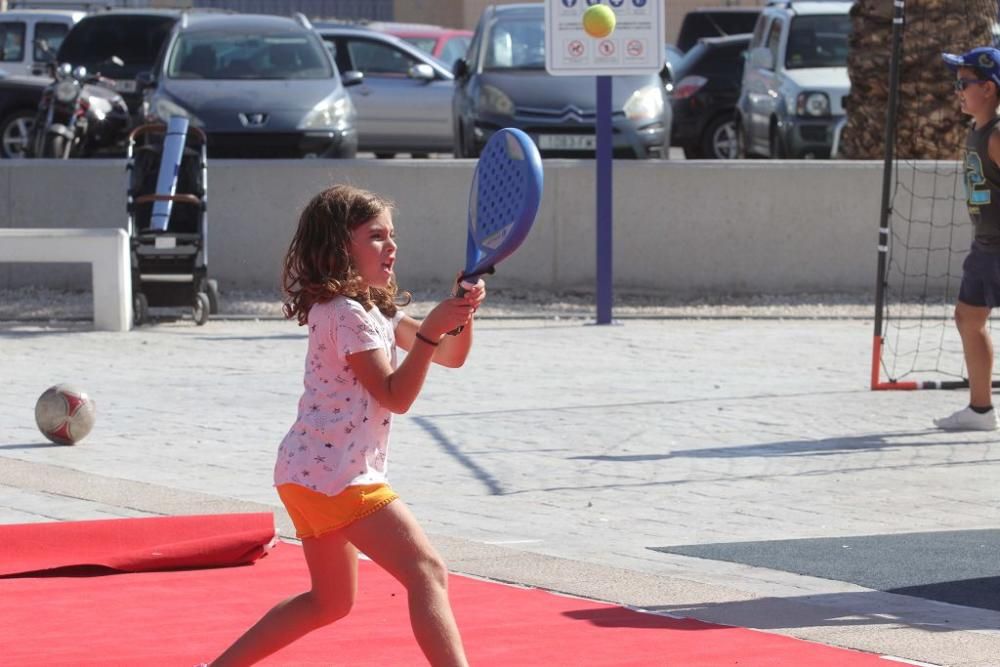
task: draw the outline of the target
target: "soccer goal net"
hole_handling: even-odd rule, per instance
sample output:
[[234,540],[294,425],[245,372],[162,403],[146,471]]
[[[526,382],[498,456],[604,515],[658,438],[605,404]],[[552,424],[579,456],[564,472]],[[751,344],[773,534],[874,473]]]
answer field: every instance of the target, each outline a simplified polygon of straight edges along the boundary
[[[954,77],[941,60],[941,52],[963,53],[973,47],[997,44],[998,1],[992,0],[882,0],[882,8],[893,5],[892,35],[889,68],[882,212],[879,233],[878,277],[871,377],[872,389],[940,389],[968,387],[961,342],[952,318],[962,275],[962,263],[970,247],[972,227],[966,205],[965,141],[970,119],[961,113],[952,84]],[[854,11],[871,0],[859,0]],[[880,79],[886,81],[885,68]]]

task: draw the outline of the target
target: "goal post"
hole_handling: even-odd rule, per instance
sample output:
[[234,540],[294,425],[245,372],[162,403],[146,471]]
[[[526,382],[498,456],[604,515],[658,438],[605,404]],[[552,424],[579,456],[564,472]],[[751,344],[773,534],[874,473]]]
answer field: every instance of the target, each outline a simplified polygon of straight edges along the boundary
[[[878,254],[870,385],[872,390],[959,389],[968,387],[961,342],[952,318],[962,274],[962,263],[970,247],[972,226],[967,213],[965,188],[964,141],[967,129],[949,85],[949,73],[940,56],[941,52],[964,52],[973,47],[1000,43],[997,0],[955,0],[951,2],[920,0],[892,0],[893,7],[883,153],[883,175],[877,248]],[[950,3],[952,23],[943,22],[940,14]],[[926,147],[935,141],[945,144],[929,152]],[[988,32],[991,41],[982,41]]]

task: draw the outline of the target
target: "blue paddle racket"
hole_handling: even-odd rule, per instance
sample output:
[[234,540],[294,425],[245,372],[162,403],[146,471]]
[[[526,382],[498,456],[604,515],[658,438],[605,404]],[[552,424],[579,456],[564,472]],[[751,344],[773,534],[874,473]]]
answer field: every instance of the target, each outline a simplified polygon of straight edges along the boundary
[[[476,165],[471,188],[468,211],[468,235],[465,267],[459,280],[459,296],[472,287],[481,276],[493,273],[495,265],[513,253],[526,238],[533,224],[541,199],[543,187],[543,173],[540,155],[534,143],[526,133],[514,128],[504,128],[491,135]],[[449,333],[458,334],[461,327]]]

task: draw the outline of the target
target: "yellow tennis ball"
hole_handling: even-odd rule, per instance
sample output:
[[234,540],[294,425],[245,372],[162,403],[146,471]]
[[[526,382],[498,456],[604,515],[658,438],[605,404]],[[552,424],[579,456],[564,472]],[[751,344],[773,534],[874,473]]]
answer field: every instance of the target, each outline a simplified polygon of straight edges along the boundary
[[590,6],[583,14],[583,26],[586,33],[592,37],[597,38],[604,38],[610,35],[614,31],[616,24],[616,16],[611,8],[602,4]]

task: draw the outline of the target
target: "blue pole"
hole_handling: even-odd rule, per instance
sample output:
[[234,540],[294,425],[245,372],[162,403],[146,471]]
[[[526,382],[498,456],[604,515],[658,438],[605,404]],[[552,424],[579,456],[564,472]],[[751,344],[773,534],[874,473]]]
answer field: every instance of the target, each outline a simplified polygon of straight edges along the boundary
[[609,75],[597,76],[596,175],[596,228],[597,264],[596,268],[597,324],[610,324],[612,320],[612,174],[613,156],[611,112],[611,102],[612,80]]

